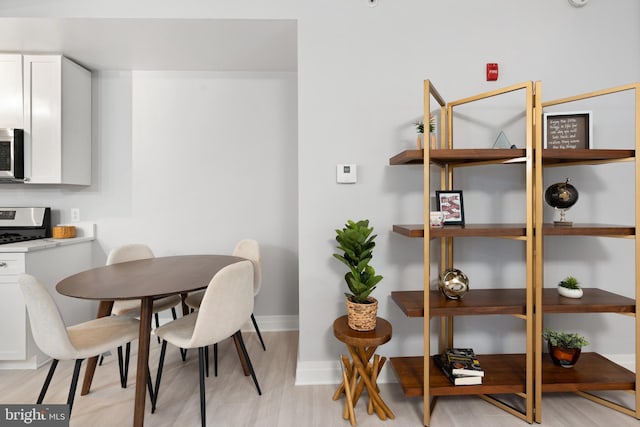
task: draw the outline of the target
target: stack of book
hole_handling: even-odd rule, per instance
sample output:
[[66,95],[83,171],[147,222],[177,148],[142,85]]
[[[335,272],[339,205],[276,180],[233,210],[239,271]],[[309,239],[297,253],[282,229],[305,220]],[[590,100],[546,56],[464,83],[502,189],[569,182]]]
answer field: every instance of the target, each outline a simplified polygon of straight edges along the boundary
[[482,380],[484,373],[472,348],[449,348],[444,353],[433,356],[434,361],[447,377],[454,385],[475,385],[482,384]]

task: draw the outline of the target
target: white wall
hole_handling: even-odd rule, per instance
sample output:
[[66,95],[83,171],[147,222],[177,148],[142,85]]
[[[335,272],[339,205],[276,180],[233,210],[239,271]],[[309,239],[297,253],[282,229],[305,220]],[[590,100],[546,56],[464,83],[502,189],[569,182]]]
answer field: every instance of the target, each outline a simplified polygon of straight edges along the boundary
[[97,222],[98,243],[104,254],[95,263],[103,263],[109,250],[115,246],[130,242],[146,242],[158,256],[191,253],[231,253],[236,242],[243,238],[256,238],[261,244],[264,272],[263,289],[256,301],[255,316],[295,317],[297,313],[297,158],[296,91],[297,77],[294,73],[137,72],[103,72],[94,74],[93,139],[93,184],[89,187],[26,186],[5,184],[0,186],[2,205],[50,205],[55,211],[55,222],[69,220],[69,207],[80,207],[82,220]]
[[[365,0],[291,1],[270,2],[269,7],[250,1],[182,2],[179,9],[166,2],[109,2],[70,0],[50,5],[43,1],[0,0],[8,16],[188,17],[299,18],[298,119],[298,242],[300,337],[298,380],[302,382],[326,380],[343,348],[332,335],[331,322],[343,312],[343,267],[330,256],[334,250],[334,230],[350,218],[370,218],[379,236],[373,265],[385,277],[376,294],[380,301],[380,315],[393,322],[394,338],[379,351],[388,356],[421,354],[422,350],[422,319],[406,319],[388,298],[390,290],[420,289],[422,285],[422,241],[392,234],[391,224],[422,221],[421,167],[389,167],[388,158],[415,143],[412,123],[422,114],[422,81],[429,77],[448,101],[525,80],[542,80],[544,99],[551,99],[640,80],[640,3],[635,0],[593,1],[578,10],[563,0],[515,0],[436,2],[382,0],[372,9]],[[461,323],[463,337],[480,350],[521,351],[520,321],[501,318],[477,319],[482,330]],[[105,123],[116,123],[135,137],[132,160],[124,156],[123,174],[131,173],[131,185],[123,187],[124,197],[137,200],[147,171],[137,171],[137,155],[145,151],[147,136],[128,119],[133,116],[150,124],[159,122],[137,115],[135,101],[120,118],[114,111],[102,111]],[[144,224],[132,220],[136,212],[97,203],[95,189],[58,191],[55,197],[87,202],[85,209],[94,206],[116,210],[123,216],[106,221],[109,241],[117,239],[119,228],[159,242],[166,242],[157,227],[138,232]],[[597,351],[599,343],[613,343],[612,352],[629,353],[633,350],[624,320],[588,317],[583,324],[572,326],[586,327]],[[588,275],[599,280],[610,276],[610,270],[627,261],[625,248],[609,251],[609,246],[625,244],[607,242],[571,256],[572,269],[585,267],[580,260],[583,254],[608,261],[592,263]],[[470,242],[461,255],[473,273],[471,286],[486,287],[496,273],[486,268],[487,256],[498,244],[480,239]],[[571,212],[578,220],[591,212],[590,194],[601,195],[610,187],[606,169],[585,185],[580,185],[581,200]],[[154,83],[152,74],[129,79],[102,80],[102,84],[112,84],[126,96],[126,85],[134,86],[132,100],[145,87],[149,96]],[[358,163],[359,182],[353,186],[335,184],[335,164],[346,162]],[[511,193],[499,200],[508,206],[514,196],[509,184],[489,173],[481,181]],[[500,63],[499,82],[484,81],[486,62]],[[517,254],[519,242],[500,242],[500,251]],[[468,201],[482,203],[479,188],[471,188]],[[521,264],[509,262],[504,271],[522,270]],[[117,173],[102,171],[112,180],[124,180]],[[114,164],[100,163],[97,168],[114,168]],[[200,247],[197,237],[186,246]],[[478,216],[495,214],[475,211]],[[108,179],[99,184],[108,188]]]
[[[344,267],[330,257],[334,249],[334,231],[348,219],[369,218],[379,235],[372,265],[385,277],[375,292],[380,301],[380,315],[393,323],[394,337],[380,351],[389,356],[422,354],[422,319],[407,319],[389,298],[389,291],[422,288],[422,241],[392,234],[392,223],[422,223],[422,175],[420,166],[388,167],[388,158],[416,144],[412,123],[422,114],[422,80],[431,79],[447,102],[526,80],[542,80],[545,101],[639,80],[640,3],[632,0],[608,2],[594,0],[581,9],[572,8],[566,0],[476,2],[382,1],[373,9],[365,1],[305,3],[299,27],[300,179],[300,345],[298,382],[314,381],[323,376],[317,372],[336,366],[330,362],[344,349],[332,336],[332,320],[345,312],[342,300]],[[603,280],[616,289],[630,289],[610,277],[630,277],[627,242],[598,242],[590,249],[580,239],[571,247],[562,241],[564,252],[549,248],[547,255],[563,265],[548,267],[548,282],[566,271],[581,276],[588,285],[597,286]],[[468,239],[459,249],[457,261],[470,276],[472,288],[522,285],[524,272],[521,260],[524,249],[521,242]],[[458,319],[459,344],[472,346],[481,351],[524,351],[521,320],[494,316]],[[473,208],[486,205],[486,193],[510,210],[518,196],[512,171],[500,176],[488,171],[479,178],[463,180],[469,218],[513,219],[508,212]],[[631,319],[609,315],[576,316],[563,325],[585,331],[594,344],[589,350],[613,353],[633,353]],[[582,171],[574,177],[582,198],[570,212],[578,222],[594,213],[589,193],[594,190],[606,197],[610,170],[604,170],[590,182]],[[347,186],[334,184],[335,163],[358,163],[359,184]],[[499,62],[501,76],[497,82],[485,82],[485,63]],[[615,133],[598,136],[598,144],[616,143]],[[470,141],[491,147],[499,127],[491,138]],[[615,252],[607,252],[612,245],[618,246]]]

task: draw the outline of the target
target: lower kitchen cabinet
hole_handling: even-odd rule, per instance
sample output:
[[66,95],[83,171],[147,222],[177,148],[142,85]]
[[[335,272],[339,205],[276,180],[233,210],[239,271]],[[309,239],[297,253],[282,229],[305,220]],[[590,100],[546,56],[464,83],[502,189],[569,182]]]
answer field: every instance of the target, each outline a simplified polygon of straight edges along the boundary
[[34,275],[48,287],[62,315],[65,324],[70,325],[95,318],[98,303],[62,296],[55,291],[55,284],[62,278],[94,266],[92,259],[92,249],[93,241],[85,241],[72,244],[56,245],[26,252],[0,252],[0,369],[35,369],[49,359],[36,346],[31,335],[25,303],[17,281],[18,275],[24,272]]

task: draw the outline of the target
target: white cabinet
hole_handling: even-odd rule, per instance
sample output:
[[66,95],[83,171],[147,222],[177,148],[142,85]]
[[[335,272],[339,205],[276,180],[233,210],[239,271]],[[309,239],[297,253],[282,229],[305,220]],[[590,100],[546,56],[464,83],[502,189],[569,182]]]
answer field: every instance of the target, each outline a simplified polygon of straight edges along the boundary
[[23,55],[25,154],[25,174],[30,184],[67,184],[90,185],[91,181],[91,72],[61,55]]
[[0,369],[35,369],[49,359],[37,347],[31,335],[25,303],[17,281],[18,275],[24,272],[34,275],[46,286],[56,302],[65,324],[70,325],[93,319],[97,311],[97,302],[61,296],[55,289],[55,284],[64,277],[93,267],[92,250],[92,240],[78,243],[58,246],[27,252],[0,252]]
[[22,55],[18,54],[0,54],[0,128],[23,128],[23,78]]

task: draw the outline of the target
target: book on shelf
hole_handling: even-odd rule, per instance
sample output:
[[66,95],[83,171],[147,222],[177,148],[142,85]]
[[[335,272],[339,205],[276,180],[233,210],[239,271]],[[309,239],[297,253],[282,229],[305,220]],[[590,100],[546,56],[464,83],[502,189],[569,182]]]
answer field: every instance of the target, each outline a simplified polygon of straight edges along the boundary
[[446,377],[455,385],[475,385],[482,384],[482,376],[474,376],[466,375],[454,374],[445,354],[437,354],[432,356],[436,365],[440,368]]
[[484,372],[472,348],[449,348],[444,353],[451,368],[453,374],[484,377]]

